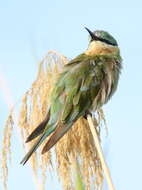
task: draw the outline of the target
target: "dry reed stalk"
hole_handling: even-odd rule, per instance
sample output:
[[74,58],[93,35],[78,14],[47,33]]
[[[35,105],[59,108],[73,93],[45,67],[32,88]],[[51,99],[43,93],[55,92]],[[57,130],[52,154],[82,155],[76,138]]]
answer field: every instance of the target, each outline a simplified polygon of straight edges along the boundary
[[[88,190],[94,185],[94,189],[101,190],[103,181],[103,174],[101,165],[99,157],[95,147],[92,134],[89,127],[88,122],[84,118],[80,118],[74,125],[55,146],[56,166],[59,177],[63,183],[64,189],[69,190],[73,190],[73,182],[72,175],[71,171],[73,162],[79,161],[80,173],[83,179],[84,184],[86,190]],[[21,131],[21,135],[23,140],[23,144],[26,149],[31,147],[34,141],[30,143],[26,144],[24,143],[26,138],[33,130],[44,118],[50,104],[50,93],[58,75],[61,71],[64,64],[68,62],[67,58],[54,51],[50,51],[40,63],[37,77],[30,88],[23,97],[22,104],[20,109],[19,122],[19,126]],[[50,151],[43,155],[40,154],[40,150],[44,147],[44,142],[30,160],[32,168],[34,172],[37,177],[40,169],[42,174],[42,183],[45,184],[47,167],[52,167],[53,161]],[[99,125],[98,128],[98,136],[100,136],[100,131],[99,127],[100,125],[102,121],[105,123],[104,115],[102,109],[97,112]],[[44,187],[41,188],[44,189]]]
[[115,190],[112,180],[109,169],[105,161],[103,153],[99,140],[97,130],[96,131],[96,126],[98,126],[98,124],[95,118],[93,120],[92,118],[89,114],[87,117],[87,119],[89,124],[93,137],[97,151],[101,162],[102,168],[106,177],[107,182],[110,190]]

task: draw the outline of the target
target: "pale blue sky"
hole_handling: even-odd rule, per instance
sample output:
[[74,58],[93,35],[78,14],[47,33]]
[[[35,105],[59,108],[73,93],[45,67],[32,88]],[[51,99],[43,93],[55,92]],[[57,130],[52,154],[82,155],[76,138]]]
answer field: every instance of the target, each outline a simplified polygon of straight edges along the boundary
[[[29,88],[36,75],[38,61],[50,50],[55,50],[70,58],[72,58],[84,51],[87,47],[88,43],[88,34],[83,27],[85,26],[92,30],[101,29],[109,31],[117,40],[121,49],[123,60],[123,69],[117,92],[111,101],[104,107],[109,129],[109,136],[105,141],[104,145],[108,163],[111,171],[116,190],[127,190],[142,189],[141,179],[142,163],[142,152],[141,148],[142,140],[141,108],[142,88],[141,82],[142,70],[142,27],[141,23],[142,15],[142,4],[140,0],[130,1],[125,1],[121,0],[117,1],[111,0],[105,1],[85,0],[87,1],[77,0],[67,1],[63,0],[57,1],[58,0],[50,1],[45,0],[37,1],[33,0],[29,1],[10,0],[0,1],[0,72],[4,74],[11,89],[14,102]],[[23,167],[18,164],[24,153],[18,138],[15,133],[13,140],[13,164],[10,169],[9,178],[9,190],[23,189],[36,189],[31,174],[28,164]],[[1,124],[0,133],[1,134],[8,110],[3,95],[0,90],[0,110],[1,115],[0,124]],[[48,189],[60,190],[57,182],[49,180]]]

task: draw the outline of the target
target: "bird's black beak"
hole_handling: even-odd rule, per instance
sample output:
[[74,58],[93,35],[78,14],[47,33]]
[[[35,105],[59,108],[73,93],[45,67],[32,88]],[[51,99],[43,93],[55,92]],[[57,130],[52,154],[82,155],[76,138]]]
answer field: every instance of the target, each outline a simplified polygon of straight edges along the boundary
[[91,37],[92,40],[98,40],[98,37],[94,35],[95,34],[86,27],[85,28],[89,33]]

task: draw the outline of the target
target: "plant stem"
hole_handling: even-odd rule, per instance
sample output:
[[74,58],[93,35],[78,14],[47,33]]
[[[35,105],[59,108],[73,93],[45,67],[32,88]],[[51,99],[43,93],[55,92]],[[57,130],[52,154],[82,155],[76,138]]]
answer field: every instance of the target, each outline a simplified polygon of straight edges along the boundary
[[[109,169],[106,162],[105,161],[102,149],[100,143],[97,133],[96,128],[93,121],[92,117],[89,115],[87,115],[87,119],[92,133],[96,148],[102,165],[102,168],[106,177],[107,182],[110,190],[115,190],[115,188],[113,184]],[[97,121],[96,122],[97,124]]]

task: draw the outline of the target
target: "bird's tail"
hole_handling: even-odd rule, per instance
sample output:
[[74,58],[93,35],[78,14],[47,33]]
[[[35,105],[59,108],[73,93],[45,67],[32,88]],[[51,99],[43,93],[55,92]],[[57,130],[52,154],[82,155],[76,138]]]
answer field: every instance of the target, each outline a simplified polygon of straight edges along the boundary
[[31,156],[42,143],[55,129],[54,126],[50,126],[52,127],[49,127],[48,131],[44,132],[38,139],[29,151],[25,156],[20,163],[20,164],[24,164],[23,165],[28,161]]
[[33,131],[27,138],[26,141],[26,143],[29,142],[44,132],[44,130],[50,118],[50,110],[49,110],[45,118]]
[[55,131],[51,136],[45,145],[42,151],[42,155],[43,154],[51,149],[60,139],[61,138],[62,138],[67,131],[71,128],[72,124],[72,123],[68,124],[63,125],[63,124],[58,126],[55,130]]

